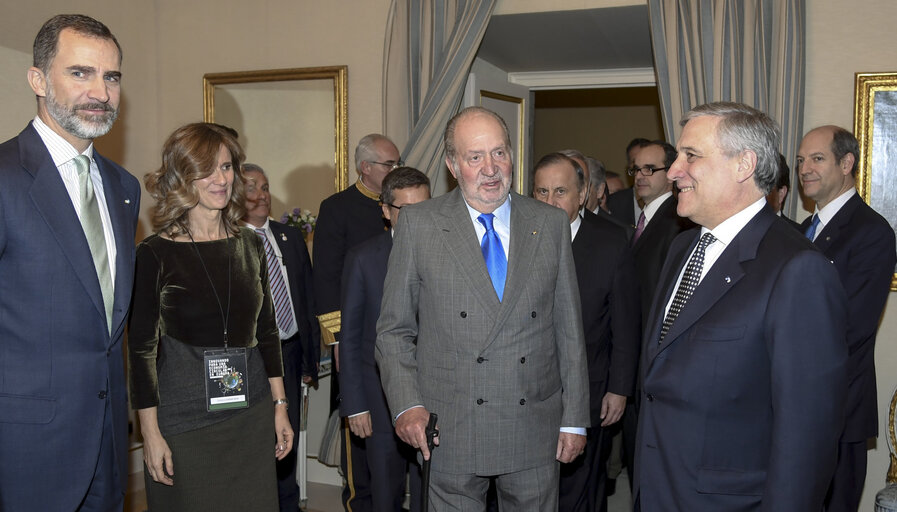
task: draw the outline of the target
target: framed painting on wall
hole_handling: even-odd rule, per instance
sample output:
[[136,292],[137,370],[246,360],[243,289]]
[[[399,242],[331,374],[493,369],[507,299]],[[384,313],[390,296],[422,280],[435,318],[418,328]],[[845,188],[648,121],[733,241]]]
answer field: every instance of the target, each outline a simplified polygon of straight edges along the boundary
[[[859,142],[859,163],[856,176],[856,185],[858,192],[869,205],[888,220],[892,228],[897,228],[897,72],[890,73],[856,73],[855,90],[854,132]],[[897,268],[892,279],[891,290],[897,292]]]

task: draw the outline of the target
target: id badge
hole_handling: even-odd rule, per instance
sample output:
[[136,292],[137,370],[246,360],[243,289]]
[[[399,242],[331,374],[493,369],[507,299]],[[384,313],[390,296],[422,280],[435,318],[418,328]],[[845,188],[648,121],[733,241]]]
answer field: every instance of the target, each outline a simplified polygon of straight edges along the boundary
[[248,385],[247,356],[245,348],[204,350],[204,366],[207,410],[210,412],[231,409],[246,408],[248,404]]

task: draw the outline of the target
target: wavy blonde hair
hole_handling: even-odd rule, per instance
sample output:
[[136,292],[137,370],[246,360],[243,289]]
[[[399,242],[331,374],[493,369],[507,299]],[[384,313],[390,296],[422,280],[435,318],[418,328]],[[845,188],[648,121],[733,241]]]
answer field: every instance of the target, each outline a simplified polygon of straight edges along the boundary
[[193,123],[181,127],[171,134],[163,146],[161,168],[144,176],[146,188],[155,201],[151,214],[153,230],[158,233],[163,233],[171,238],[186,234],[185,229],[189,229],[188,212],[199,203],[199,194],[193,182],[208,177],[215,170],[220,146],[225,146],[230,153],[234,174],[231,197],[222,212],[222,218],[227,231],[235,235],[239,233],[240,221],[246,212],[243,174],[240,169],[245,156],[236,138],[221,127],[210,123]]

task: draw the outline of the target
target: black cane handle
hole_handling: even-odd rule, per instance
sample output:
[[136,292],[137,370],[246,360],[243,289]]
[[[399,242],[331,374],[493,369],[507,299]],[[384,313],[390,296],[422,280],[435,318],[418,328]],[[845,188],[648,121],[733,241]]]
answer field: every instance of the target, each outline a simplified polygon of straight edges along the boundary
[[434,413],[430,413],[428,423],[426,427],[425,432],[427,443],[428,450],[432,451],[434,448],[434,438],[438,436],[438,431],[436,427],[437,423],[438,416]]

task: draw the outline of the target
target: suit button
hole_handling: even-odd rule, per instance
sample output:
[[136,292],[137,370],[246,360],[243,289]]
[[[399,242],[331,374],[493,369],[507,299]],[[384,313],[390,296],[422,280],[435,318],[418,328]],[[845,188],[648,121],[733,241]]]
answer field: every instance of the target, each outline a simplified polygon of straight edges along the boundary
[[521,357],[520,359],[520,363],[523,364],[525,363],[526,359],[525,357]]
[[481,397],[480,399],[477,399],[476,403],[478,404],[476,405],[481,405],[485,402],[484,401]]
[[646,397],[649,402],[653,402],[654,400],[654,395],[650,393],[649,392],[646,396]]
[[486,360],[482,357],[478,357],[476,360],[476,362],[481,364]]
[[105,399],[107,395],[107,393],[104,389],[103,391],[99,391],[98,396],[99,399]]
[[535,311],[532,311],[531,313],[531,317],[534,318],[536,318],[537,314]]
[[463,318],[467,318],[467,313],[466,311],[462,311],[461,313],[460,311],[460,317]]
[[525,399],[520,399],[519,404],[521,405],[525,405],[526,401]]

